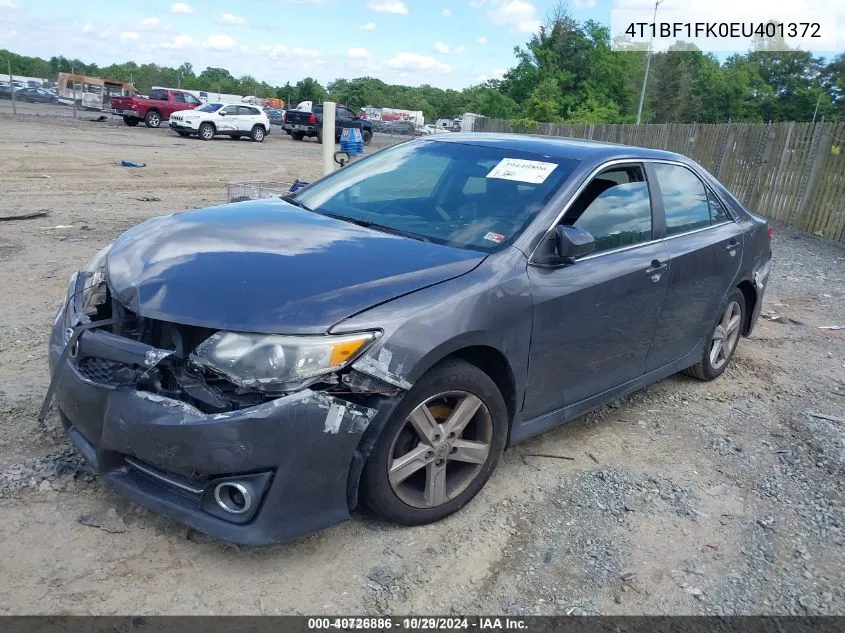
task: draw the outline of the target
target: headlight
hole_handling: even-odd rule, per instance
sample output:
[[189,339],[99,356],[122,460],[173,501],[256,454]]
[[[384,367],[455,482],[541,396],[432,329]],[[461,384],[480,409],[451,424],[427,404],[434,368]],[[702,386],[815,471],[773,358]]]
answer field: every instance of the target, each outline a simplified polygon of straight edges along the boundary
[[265,390],[273,390],[283,385],[290,385],[311,378],[336,371],[346,366],[366,349],[378,336],[377,331],[338,336],[294,336],[217,332],[198,346],[192,356],[193,360],[225,375],[238,385]]
[[108,254],[112,245],[109,244],[98,252],[88,264],[84,270],[86,277],[84,287],[82,294],[82,310],[90,317],[95,316],[98,311],[98,307],[106,303],[108,298],[105,269]]

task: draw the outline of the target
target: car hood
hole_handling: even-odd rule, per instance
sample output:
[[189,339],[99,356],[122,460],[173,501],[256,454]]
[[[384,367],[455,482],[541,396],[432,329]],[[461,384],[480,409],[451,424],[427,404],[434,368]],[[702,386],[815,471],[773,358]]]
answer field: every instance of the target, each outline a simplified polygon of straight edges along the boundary
[[391,299],[469,272],[485,258],[485,254],[388,234],[310,212],[277,199],[237,203],[154,218],[127,231],[114,242],[107,259],[107,280],[114,298],[134,312],[150,318],[217,329],[269,333],[322,333],[343,319]]

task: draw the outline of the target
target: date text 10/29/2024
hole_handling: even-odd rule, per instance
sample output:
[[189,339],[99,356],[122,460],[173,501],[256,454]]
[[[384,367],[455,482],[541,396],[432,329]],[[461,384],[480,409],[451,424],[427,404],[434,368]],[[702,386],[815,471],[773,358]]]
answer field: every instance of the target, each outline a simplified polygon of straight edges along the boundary
[[394,629],[404,631],[473,630],[528,630],[527,623],[523,620],[516,618],[481,617],[348,617],[325,617],[321,618],[308,618],[307,629],[316,631],[325,630],[369,630],[380,631]]

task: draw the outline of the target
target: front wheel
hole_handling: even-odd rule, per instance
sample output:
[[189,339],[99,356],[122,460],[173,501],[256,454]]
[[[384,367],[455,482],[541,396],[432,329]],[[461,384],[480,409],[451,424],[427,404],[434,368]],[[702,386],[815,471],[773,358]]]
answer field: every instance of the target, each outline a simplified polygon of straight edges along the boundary
[[214,137],[216,132],[213,124],[207,122],[202,124],[201,124],[198,130],[198,134],[201,139],[207,141],[211,141]]
[[709,381],[718,377],[724,372],[733,356],[742,332],[745,316],[745,296],[736,288],[728,297],[722,309],[721,315],[710,335],[704,344],[700,361],[686,370],[687,374],[701,380]]
[[256,142],[262,142],[265,137],[265,128],[259,125],[255,125],[252,129],[251,134],[251,139]]
[[161,116],[157,111],[151,110],[146,114],[145,121],[146,126],[150,128],[158,128],[161,123]]
[[502,396],[492,379],[476,366],[461,360],[448,360],[435,367],[422,377],[407,394],[383,429],[367,462],[361,479],[361,492],[366,504],[383,517],[407,525],[418,525],[437,521],[459,510],[479,492],[493,473],[506,444],[508,429],[507,410]]

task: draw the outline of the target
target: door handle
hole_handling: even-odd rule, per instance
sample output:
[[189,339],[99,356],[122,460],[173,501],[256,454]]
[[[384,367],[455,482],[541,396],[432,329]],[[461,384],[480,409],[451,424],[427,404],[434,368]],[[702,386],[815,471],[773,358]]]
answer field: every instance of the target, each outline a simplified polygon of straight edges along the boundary
[[651,277],[652,280],[655,284],[659,281],[663,273],[668,267],[668,263],[662,262],[656,259],[651,262],[651,266],[645,270],[646,274]]
[[733,255],[740,245],[739,241],[735,238],[731,238],[726,245],[726,249]]

